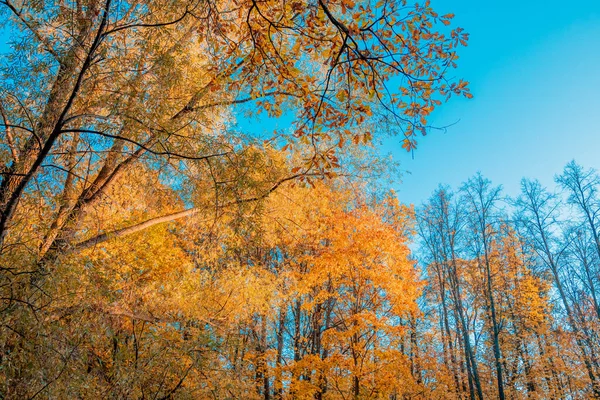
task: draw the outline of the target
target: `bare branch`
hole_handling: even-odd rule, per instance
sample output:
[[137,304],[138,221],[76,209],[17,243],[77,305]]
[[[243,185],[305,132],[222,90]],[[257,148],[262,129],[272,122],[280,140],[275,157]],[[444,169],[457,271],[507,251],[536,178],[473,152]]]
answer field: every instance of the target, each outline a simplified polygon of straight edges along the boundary
[[145,145],[136,141],[122,136],[114,135],[99,131],[87,129],[67,129],[60,132],[66,133],[70,132],[87,133],[95,134],[101,136],[114,139],[119,140],[125,141],[133,144],[152,154],[157,155],[166,155],[172,157],[190,160],[203,160],[209,158],[219,157],[227,154],[230,152],[218,153],[202,156],[189,156],[174,152],[168,151],[159,151],[153,150]]

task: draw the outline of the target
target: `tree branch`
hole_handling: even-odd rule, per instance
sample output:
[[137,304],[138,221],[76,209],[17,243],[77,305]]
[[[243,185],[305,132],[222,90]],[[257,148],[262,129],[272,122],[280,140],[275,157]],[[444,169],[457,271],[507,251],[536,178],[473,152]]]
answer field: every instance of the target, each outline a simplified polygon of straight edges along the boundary
[[[197,206],[192,208],[169,214],[149,219],[143,222],[127,227],[115,230],[101,234],[73,245],[66,250],[66,254],[75,253],[95,246],[106,241],[126,236],[134,233],[139,232],[156,225],[188,217],[197,214],[205,209]],[[223,208],[229,206],[247,203],[261,200],[267,197],[283,184],[289,181],[295,180],[301,177],[312,176],[321,176],[321,174],[315,173],[298,173],[282,179],[278,181],[266,191],[258,196],[232,201],[219,206]]]
[[222,156],[229,154],[229,152],[219,153],[212,154],[203,156],[187,156],[182,154],[169,151],[157,151],[153,150],[145,145],[134,140],[124,137],[116,135],[109,134],[104,132],[97,131],[89,129],[66,129],[61,131],[63,133],[89,133],[94,134],[105,137],[124,141],[131,143],[152,154],[157,155],[165,155],[177,158],[185,159],[190,160],[202,160]]

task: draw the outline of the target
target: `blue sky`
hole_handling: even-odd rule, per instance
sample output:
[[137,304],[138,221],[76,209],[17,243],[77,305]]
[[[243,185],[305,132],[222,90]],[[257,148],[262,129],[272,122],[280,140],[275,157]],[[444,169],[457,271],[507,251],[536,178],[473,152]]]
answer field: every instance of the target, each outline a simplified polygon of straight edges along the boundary
[[453,99],[434,114],[433,124],[441,126],[460,121],[445,133],[435,132],[421,139],[413,159],[400,148],[399,140],[386,141],[386,150],[392,152],[406,173],[402,177],[403,183],[394,187],[401,201],[418,204],[425,200],[440,182],[456,187],[479,170],[496,184],[502,184],[507,195],[517,195],[521,177],[537,178],[546,186],[554,188],[553,178],[569,160],[574,159],[585,166],[600,169],[600,48],[600,1],[566,2],[533,0],[491,2],[471,0],[432,0],[432,6],[441,14],[452,12],[456,15],[454,22],[470,33],[469,47],[462,49],[457,75],[470,81],[474,99]]

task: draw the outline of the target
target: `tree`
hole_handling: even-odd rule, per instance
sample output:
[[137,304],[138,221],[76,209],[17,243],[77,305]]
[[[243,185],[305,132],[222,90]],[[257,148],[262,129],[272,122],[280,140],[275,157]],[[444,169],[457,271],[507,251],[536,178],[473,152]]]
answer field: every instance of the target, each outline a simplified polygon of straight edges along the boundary
[[502,358],[499,340],[500,330],[500,324],[496,314],[496,300],[493,293],[493,277],[491,263],[490,246],[495,234],[495,208],[500,195],[501,187],[492,187],[490,181],[478,174],[465,183],[461,189],[464,194],[465,202],[469,204],[470,225],[474,239],[474,251],[478,262],[485,269],[485,280],[486,300],[492,328],[493,342],[498,395],[501,400],[505,399],[502,366]]
[[[5,150],[3,179],[0,185],[0,239],[24,224],[14,217],[17,206],[35,183],[47,176],[50,168],[62,172],[54,177],[54,195],[63,198],[41,247],[42,258],[53,247],[60,248],[70,244],[65,231],[82,217],[130,165],[151,159],[154,165],[210,163],[213,159],[231,159],[238,144],[227,123],[226,107],[254,102],[257,109],[275,117],[285,112],[294,116],[293,134],[286,144],[293,149],[304,143],[310,146],[294,170],[299,177],[314,172],[322,173],[336,166],[335,145],[342,147],[346,141],[369,141],[371,132],[356,131],[371,114],[400,124],[407,149],[415,147],[414,132],[425,131],[427,115],[440,103],[437,97],[468,93],[466,82],[446,82],[446,71],[455,65],[455,48],[468,38],[459,28],[445,34],[434,29],[436,21],[448,25],[452,15],[438,16],[427,3],[406,9],[404,3],[355,4],[346,0],[313,3],[269,1],[261,4],[253,1],[237,3],[189,0],[161,2],[135,1],[115,4],[110,0],[38,6],[2,1],[3,14],[9,17],[16,40],[32,43],[12,55],[3,73],[5,99],[2,105]],[[402,77],[400,91],[387,92],[388,81],[395,76]],[[172,215],[171,219],[190,215],[190,211]]]

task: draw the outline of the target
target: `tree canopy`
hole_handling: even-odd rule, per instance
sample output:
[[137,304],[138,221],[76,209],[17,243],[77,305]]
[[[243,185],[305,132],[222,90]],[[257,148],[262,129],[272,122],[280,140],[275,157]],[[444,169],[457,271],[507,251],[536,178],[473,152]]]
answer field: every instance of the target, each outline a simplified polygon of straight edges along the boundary
[[384,399],[587,398],[600,396],[599,304],[600,210],[597,173],[571,161],[556,179],[559,194],[550,193],[536,181],[523,180],[521,195],[507,202],[500,189],[478,173],[455,191],[442,186],[421,206],[404,205],[378,182],[391,164],[377,153],[374,143],[390,134],[408,151],[415,151],[418,136],[433,130],[429,118],[436,108],[453,96],[471,97],[467,82],[454,77],[459,49],[467,44],[468,34],[453,25],[453,14],[439,15],[428,1],[282,0],[82,0],[38,1],[0,0],[0,17],[11,49],[0,57],[0,397],[8,399],[60,398],[155,399]]
[[523,180],[521,196],[507,200],[501,189],[479,173],[455,190],[441,185],[423,205],[404,205],[379,183],[391,165],[373,146],[384,135],[395,135],[407,151],[415,150],[417,136],[430,132],[429,115],[454,95],[471,97],[466,81],[453,78],[460,47],[465,46],[469,35],[452,24],[453,14],[438,15],[428,2],[328,0],[171,0],[165,1],[69,0],[53,2],[0,0],[3,28],[10,36],[10,51],[0,59],[0,319],[0,397],[8,399],[389,399],[600,398],[599,296],[600,282],[598,174],[571,161],[556,178],[557,193],[549,192],[537,181]]

